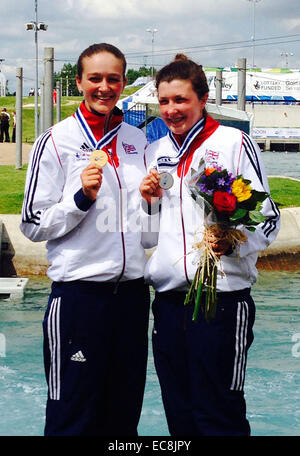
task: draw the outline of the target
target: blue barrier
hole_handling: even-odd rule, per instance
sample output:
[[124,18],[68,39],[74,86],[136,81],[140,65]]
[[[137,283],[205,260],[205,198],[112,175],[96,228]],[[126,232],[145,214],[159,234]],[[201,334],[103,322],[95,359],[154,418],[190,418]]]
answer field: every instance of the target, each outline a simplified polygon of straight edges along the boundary
[[150,143],[151,143],[160,138],[166,135],[168,131],[168,129],[165,124],[161,118],[156,118],[148,125],[147,126],[147,138],[149,142]]
[[130,124],[131,125],[138,127],[144,122],[145,122],[146,115],[145,114],[146,111],[144,110],[129,110],[125,112],[124,113],[124,120],[125,122]]

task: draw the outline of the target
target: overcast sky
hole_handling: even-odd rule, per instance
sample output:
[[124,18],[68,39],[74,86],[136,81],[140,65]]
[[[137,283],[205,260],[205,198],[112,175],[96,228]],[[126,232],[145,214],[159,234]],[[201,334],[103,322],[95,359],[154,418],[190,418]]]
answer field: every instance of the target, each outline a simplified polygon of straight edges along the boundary
[[[253,66],[253,35],[256,42],[254,64],[258,67],[269,68],[286,67],[286,56],[280,54],[287,53],[288,67],[293,68],[300,68],[300,0],[235,0],[151,0],[144,2],[137,0],[38,0],[38,22],[45,22],[48,26],[48,30],[38,32],[39,58],[39,77],[43,76],[43,56],[45,47],[53,47],[55,58],[54,70],[59,71],[65,62],[75,64],[80,53],[92,43],[107,42],[118,46],[126,55],[129,68],[137,69],[144,65],[152,65],[152,33],[146,32],[147,28],[159,30],[154,34],[154,49],[153,58],[154,66],[158,68],[172,59],[177,51],[183,52],[205,67],[218,67],[235,66],[239,57],[246,57],[248,65]],[[26,22],[35,21],[35,0],[0,0],[0,59],[5,59],[2,63],[2,70],[9,82],[9,91],[15,91],[15,76],[17,67],[22,67],[24,76],[24,95],[35,83],[35,52],[34,31],[26,31]]]

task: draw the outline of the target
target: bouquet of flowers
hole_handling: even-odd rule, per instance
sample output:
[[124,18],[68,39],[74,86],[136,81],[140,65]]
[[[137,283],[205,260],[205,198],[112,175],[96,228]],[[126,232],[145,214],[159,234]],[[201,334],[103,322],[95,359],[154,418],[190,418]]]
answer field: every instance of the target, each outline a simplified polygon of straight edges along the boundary
[[[197,252],[197,269],[192,283],[185,299],[185,305],[195,301],[193,316],[193,321],[197,320],[200,307],[204,311],[205,317],[208,322],[215,316],[217,301],[216,287],[218,266],[220,265],[220,257],[213,251],[213,244],[219,241],[226,241],[232,250],[247,240],[246,234],[236,227],[243,225],[250,231],[255,231],[255,227],[267,218],[261,213],[262,203],[269,195],[265,192],[260,192],[250,188],[251,181],[244,179],[242,175],[234,176],[225,169],[218,167],[204,169],[202,161],[198,172],[193,170],[191,179],[187,184],[191,195],[200,206],[204,207],[204,228],[202,232],[201,240],[196,240],[192,250]],[[202,302],[203,291],[206,291],[205,302]]]

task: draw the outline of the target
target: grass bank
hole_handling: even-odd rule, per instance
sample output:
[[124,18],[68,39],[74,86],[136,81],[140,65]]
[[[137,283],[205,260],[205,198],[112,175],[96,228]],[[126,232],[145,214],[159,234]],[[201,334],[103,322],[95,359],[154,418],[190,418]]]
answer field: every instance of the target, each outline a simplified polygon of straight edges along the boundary
[[270,191],[272,198],[276,203],[280,209],[286,207],[300,207],[300,181],[296,181],[292,179],[279,177],[273,177],[268,179],[269,181]]
[[[33,143],[35,134],[35,121],[34,108],[35,100],[33,96],[29,96],[27,97],[23,97],[23,103],[22,116],[23,120],[22,131],[22,139],[24,143]],[[61,118],[62,120],[72,114],[76,110],[82,99],[82,97],[62,97],[61,110]],[[12,111],[15,111],[15,105],[16,97],[12,96],[7,97],[0,97],[0,109],[5,106],[11,116]],[[56,107],[54,107],[54,122],[56,118]],[[10,127],[10,134],[12,130],[12,127]],[[38,101],[40,104],[40,97]]]
[[14,166],[8,166],[2,165],[0,168],[0,213],[5,214],[17,214],[21,213],[21,209],[24,195],[24,188],[27,168],[27,164],[20,170],[16,170]]
[[[24,188],[27,168],[27,164],[20,170],[16,170],[14,166],[4,166],[0,166],[0,213],[5,214],[19,214],[21,210],[24,193]],[[276,202],[280,209],[287,207],[300,207],[300,181],[296,181],[286,178],[279,178],[273,177],[268,179],[272,198]]]

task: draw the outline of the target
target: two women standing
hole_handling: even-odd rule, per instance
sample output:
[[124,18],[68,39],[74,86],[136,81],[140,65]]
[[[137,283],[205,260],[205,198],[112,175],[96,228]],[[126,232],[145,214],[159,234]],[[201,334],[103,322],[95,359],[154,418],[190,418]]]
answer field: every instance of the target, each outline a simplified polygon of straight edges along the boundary
[[[198,211],[185,185],[192,168],[197,169],[201,159],[205,160],[207,167],[221,165],[234,174],[241,173],[258,190],[269,191],[258,147],[249,137],[238,130],[222,126],[206,114],[205,107],[208,91],[205,75],[200,66],[182,56],[162,69],[156,79],[161,116],[169,129],[168,135],[150,146],[145,152],[146,140],[142,132],[122,122],[122,114],[115,106],[126,83],[126,62],[122,53],[112,45],[102,44],[88,47],[79,57],[77,83],[85,98],[75,114],[43,133],[33,146],[26,184],[21,229],[25,235],[34,241],[47,240],[49,264],[48,274],[53,283],[44,322],[44,354],[48,393],[45,435],[136,435],[142,404],[146,376],[149,291],[143,280],[155,287],[153,345],[155,363],[161,387],[170,435],[248,435],[250,430],[246,415],[243,389],[247,352],[252,342],[255,307],[249,291],[257,275],[255,267],[258,252],[266,247],[275,237],[279,227],[279,212],[270,198],[264,203],[263,212],[267,219],[236,252],[224,241],[215,242],[214,251],[220,257],[224,276],[218,275],[218,305],[216,318],[208,325],[203,316],[195,324],[191,319],[192,309],[184,307],[184,299],[196,269],[191,254],[195,231],[203,225],[203,213]],[[146,264],[144,248],[156,245],[156,250]],[[154,218],[159,225],[150,232],[144,232],[146,224]],[[168,171],[166,185],[162,185],[160,171]],[[140,210],[141,202],[139,187],[143,198],[146,211]]]

